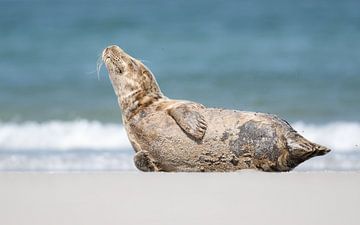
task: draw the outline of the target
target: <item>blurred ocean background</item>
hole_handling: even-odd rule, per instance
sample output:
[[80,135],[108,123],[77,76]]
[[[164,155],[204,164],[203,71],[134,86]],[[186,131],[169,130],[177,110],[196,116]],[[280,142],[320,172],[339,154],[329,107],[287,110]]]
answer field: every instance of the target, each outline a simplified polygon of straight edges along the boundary
[[164,94],[171,98],[186,99],[200,102],[208,106],[274,113],[287,120],[302,134],[309,139],[334,150],[324,157],[317,157],[302,164],[296,170],[360,170],[360,1],[352,0],[338,1],[334,0],[272,1],[261,0],[195,1],[75,1],[0,0],[0,171],[82,171],[105,170],[134,170],[132,159],[133,153],[122,126],[120,111],[105,68],[100,71],[99,78],[96,72],[96,63],[103,49],[111,44],[117,44],[133,56],[142,60],[153,71]]

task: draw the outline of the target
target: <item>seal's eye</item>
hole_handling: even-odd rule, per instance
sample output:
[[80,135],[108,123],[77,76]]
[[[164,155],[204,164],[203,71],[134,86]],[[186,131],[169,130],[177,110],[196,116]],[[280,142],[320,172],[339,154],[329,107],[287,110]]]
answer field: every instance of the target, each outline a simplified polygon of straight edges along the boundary
[[128,65],[129,69],[132,70],[134,69],[134,64],[131,62],[129,62]]

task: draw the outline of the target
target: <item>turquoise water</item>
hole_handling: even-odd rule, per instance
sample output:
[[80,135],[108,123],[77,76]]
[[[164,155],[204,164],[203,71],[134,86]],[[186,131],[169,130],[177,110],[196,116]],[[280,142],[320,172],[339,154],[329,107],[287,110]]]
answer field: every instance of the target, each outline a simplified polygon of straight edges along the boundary
[[[275,113],[294,124],[304,124],[304,131],[316,126],[309,134],[325,144],[351,153],[351,160],[358,157],[360,133],[360,2],[355,0],[339,1],[267,1],[263,0],[229,1],[91,1],[4,1],[0,3],[0,167],[4,169],[11,168],[12,163],[19,163],[18,157],[23,159],[17,168],[28,168],[27,155],[50,162],[44,155],[39,156],[39,149],[57,160],[53,152],[68,154],[75,149],[91,149],[96,143],[88,145],[79,136],[70,136],[66,148],[61,143],[69,132],[79,132],[79,120],[86,127],[97,131],[98,142],[105,143],[102,138],[114,131],[107,127],[121,123],[120,112],[105,68],[101,70],[98,78],[96,71],[96,62],[103,48],[111,44],[117,44],[133,56],[142,60],[154,73],[163,92],[169,97],[197,101],[209,106]],[[335,124],[335,130],[344,129],[342,133],[352,134],[351,138],[339,136],[326,139],[324,129]],[[84,168],[76,161],[93,155],[82,152],[81,156],[75,154],[75,166],[58,168]],[[115,144],[109,149],[130,149],[121,133],[123,142]],[[22,139],[16,139],[17,135],[28,128]],[[18,155],[14,162],[10,160],[16,151]],[[94,149],[108,149],[104,144]],[[354,161],[355,168],[360,168],[359,161]],[[56,129],[51,126],[54,121],[59,125]],[[54,141],[54,131],[58,136],[58,142]],[[96,128],[92,127],[93,122],[100,125]],[[99,157],[107,157],[96,151]],[[330,141],[338,140],[335,144]]]

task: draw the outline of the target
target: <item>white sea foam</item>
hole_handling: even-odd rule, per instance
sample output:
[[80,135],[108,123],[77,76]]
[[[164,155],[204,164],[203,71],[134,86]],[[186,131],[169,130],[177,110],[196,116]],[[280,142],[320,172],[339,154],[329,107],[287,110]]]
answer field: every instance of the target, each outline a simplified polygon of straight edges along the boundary
[[356,122],[334,122],[322,125],[307,124],[303,122],[297,122],[293,124],[294,129],[308,139],[322,145],[326,146],[335,151],[349,151],[360,150],[360,123]]
[[[95,121],[78,120],[69,122],[61,121],[52,121],[41,123],[36,122],[14,123],[0,123],[0,171],[79,171],[102,170],[134,170],[133,159],[133,153],[124,128],[119,124],[106,124]],[[301,164],[296,170],[360,170],[360,123],[354,122],[335,122],[322,125],[309,124],[301,122],[295,122],[292,126],[304,136],[310,140],[328,147],[334,151],[324,157],[316,157]]]
[[104,124],[96,121],[78,120],[76,121],[52,121],[41,123],[36,122],[14,123],[0,123],[0,149],[13,150],[50,150],[72,150],[77,149],[110,150],[129,149],[131,147],[124,129],[120,124]]
[[14,153],[0,154],[0,171],[101,171],[122,170],[120,171],[129,170],[135,170],[135,167],[133,163],[133,156],[128,153],[119,153],[112,151],[113,153],[97,151],[88,152],[83,153],[82,151],[75,152],[63,151],[60,153],[53,151],[47,153],[40,152],[28,154],[22,152],[20,153],[16,152]]
[[[36,122],[12,123],[0,123],[0,149],[13,150],[69,150],[80,149],[103,150],[110,150],[131,149],[125,130],[120,124],[106,124],[95,121],[81,120],[75,121],[52,121],[40,123]],[[347,151],[360,150],[360,123],[356,122],[334,122],[321,125],[308,124],[303,122],[297,122],[292,124],[297,131],[310,140],[328,147],[335,151]]]

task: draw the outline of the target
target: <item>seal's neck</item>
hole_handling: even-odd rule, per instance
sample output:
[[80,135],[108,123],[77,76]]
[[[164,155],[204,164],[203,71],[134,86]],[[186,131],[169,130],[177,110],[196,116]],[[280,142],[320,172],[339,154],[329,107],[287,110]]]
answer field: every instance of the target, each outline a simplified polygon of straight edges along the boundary
[[139,61],[137,59],[136,61],[132,60],[132,62],[128,64],[129,69],[124,70],[122,75],[118,76],[110,76],[113,86],[115,92],[118,98],[118,102],[123,111],[123,115],[128,119],[132,117],[145,107],[150,105],[156,101],[162,98],[166,98],[162,93],[154,77],[149,69]]

